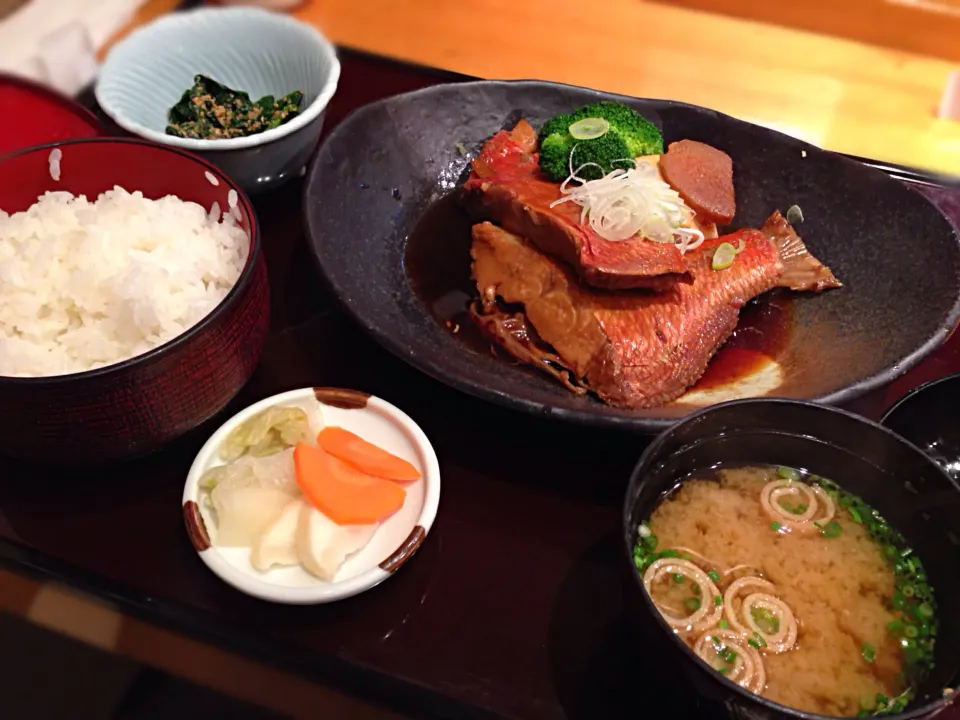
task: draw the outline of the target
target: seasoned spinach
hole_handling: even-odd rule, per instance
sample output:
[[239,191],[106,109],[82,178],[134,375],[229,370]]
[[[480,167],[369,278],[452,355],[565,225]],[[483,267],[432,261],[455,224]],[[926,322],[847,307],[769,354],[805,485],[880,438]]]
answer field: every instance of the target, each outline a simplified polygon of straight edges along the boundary
[[248,93],[230,88],[204,75],[195,75],[193,86],[185,91],[179,101],[169,110],[166,134],[184,138],[201,139],[225,139],[247,136],[278,127],[299,114],[304,94],[298,90],[278,99],[270,95],[253,102]]

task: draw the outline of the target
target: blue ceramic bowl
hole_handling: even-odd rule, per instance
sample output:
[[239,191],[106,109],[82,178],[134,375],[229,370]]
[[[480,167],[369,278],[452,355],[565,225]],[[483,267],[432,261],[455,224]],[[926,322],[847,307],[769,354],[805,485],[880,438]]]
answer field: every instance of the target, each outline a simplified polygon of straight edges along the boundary
[[[253,8],[203,9],[173,13],[131,34],[112,49],[102,67],[95,94],[102,109],[122,128],[141,137],[192,152],[217,165],[247,192],[257,192],[274,187],[299,174],[308,162],[321,133],[324,112],[337,87],[341,68],[332,44],[313,27],[284,15]],[[301,114],[278,128],[246,137],[218,140],[194,140],[165,135],[168,111],[194,82],[196,74],[204,74],[232,88],[248,92],[253,99],[268,95],[279,97],[299,89],[305,94]]]

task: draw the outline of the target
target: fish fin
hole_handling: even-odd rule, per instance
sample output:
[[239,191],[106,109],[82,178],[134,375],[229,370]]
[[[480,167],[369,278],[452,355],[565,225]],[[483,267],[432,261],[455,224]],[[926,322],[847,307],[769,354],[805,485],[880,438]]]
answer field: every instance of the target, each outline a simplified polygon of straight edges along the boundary
[[524,313],[508,313],[500,309],[495,301],[478,301],[471,304],[469,311],[470,317],[488,339],[518,360],[536,368],[558,380],[571,391],[579,396],[587,393],[587,389],[571,368],[540,338]]
[[841,287],[842,283],[836,278],[831,270],[813,255],[809,251],[800,237],[779,211],[775,211],[765,222],[761,230],[773,240],[778,250],[783,266],[783,270],[777,282],[777,286],[800,291],[821,291],[827,289]]

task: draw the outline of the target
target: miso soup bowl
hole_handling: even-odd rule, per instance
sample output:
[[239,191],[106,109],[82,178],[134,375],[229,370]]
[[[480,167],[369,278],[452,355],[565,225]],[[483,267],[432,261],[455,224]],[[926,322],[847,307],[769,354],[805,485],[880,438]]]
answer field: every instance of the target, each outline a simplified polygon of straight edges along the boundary
[[830,478],[874,507],[905,537],[921,559],[936,593],[940,625],[935,652],[935,668],[904,713],[888,716],[902,720],[934,717],[949,705],[960,682],[960,547],[955,543],[960,534],[960,489],[942,469],[915,446],[884,427],[847,412],[815,404],[785,399],[752,399],[719,404],[689,416],[657,437],[643,454],[630,480],[623,512],[624,559],[628,569],[626,611],[645,648],[645,656],[658,658],[657,665],[668,668],[676,680],[697,690],[700,716],[761,720],[827,718],[780,705],[745,690],[709,668],[669,628],[647,594],[631,557],[639,523],[648,519],[658,503],[686,477],[720,463],[788,465]]

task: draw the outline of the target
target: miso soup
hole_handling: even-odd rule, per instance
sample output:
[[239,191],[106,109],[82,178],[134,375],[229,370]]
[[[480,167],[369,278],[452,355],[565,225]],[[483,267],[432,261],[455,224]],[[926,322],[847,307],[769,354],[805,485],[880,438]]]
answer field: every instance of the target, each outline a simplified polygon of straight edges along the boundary
[[804,711],[836,716],[871,716],[901,711],[911,699],[914,686],[931,666],[937,627],[934,596],[921,564],[899,534],[876,511],[829,480],[786,467],[746,466],[721,468],[687,478],[661,502],[647,522],[640,525],[633,557],[648,593],[666,622],[703,661],[733,682],[772,701]]

